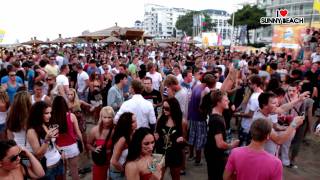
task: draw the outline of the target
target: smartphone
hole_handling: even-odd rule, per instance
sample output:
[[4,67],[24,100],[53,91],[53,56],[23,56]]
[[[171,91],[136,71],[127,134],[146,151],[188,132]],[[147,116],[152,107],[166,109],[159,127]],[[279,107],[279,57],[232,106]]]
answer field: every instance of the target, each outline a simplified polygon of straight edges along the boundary
[[21,160],[21,164],[22,163],[27,166],[31,165],[30,164],[30,161],[25,152],[23,150],[20,155]]
[[235,69],[239,69],[239,64],[240,60],[233,60],[233,65]]

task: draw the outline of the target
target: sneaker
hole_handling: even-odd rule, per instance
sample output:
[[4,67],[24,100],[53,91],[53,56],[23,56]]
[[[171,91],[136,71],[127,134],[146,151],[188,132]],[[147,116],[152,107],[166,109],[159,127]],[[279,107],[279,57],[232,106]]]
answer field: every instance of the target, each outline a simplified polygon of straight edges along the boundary
[[291,163],[290,165],[285,166],[285,167],[293,169],[298,169],[298,166]]

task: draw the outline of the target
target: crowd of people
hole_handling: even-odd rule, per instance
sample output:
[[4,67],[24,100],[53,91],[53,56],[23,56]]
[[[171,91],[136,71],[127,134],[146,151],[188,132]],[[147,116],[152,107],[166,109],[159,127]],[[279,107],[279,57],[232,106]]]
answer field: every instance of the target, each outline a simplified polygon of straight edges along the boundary
[[194,161],[193,166],[203,166],[203,154],[207,165],[208,179],[271,179],[283,179],[283,168],[298,168],[296,158],[303,141],[307,133],[320,134],[320,126],[316,124],[315,112],[319,107],[320,89],[320,46],[318,46],[319,32],[314,29],[308,29],[300,53],[284,48],[279,52],[267,51],[239,52],[222,49],[198,48],[192,45],[178,44],[165,48],[152,45],[136,45],[127,43],[113,44],[102,46],[95,44],[79,47],[22,48],[11,50],[3,50],[0,55],[1,65],[0,112],[0,179],[14,179],[18,176],[22,178],[65,179],[68,175],[75,180],[79,179],[80,154],[84,152],[92,161],[92,179],[160,180],[164,178],[166,170],[170,169],[171,179],[179,180],[182,175],[188,174],[188,169],[197,167],[186,167],[186,161]]

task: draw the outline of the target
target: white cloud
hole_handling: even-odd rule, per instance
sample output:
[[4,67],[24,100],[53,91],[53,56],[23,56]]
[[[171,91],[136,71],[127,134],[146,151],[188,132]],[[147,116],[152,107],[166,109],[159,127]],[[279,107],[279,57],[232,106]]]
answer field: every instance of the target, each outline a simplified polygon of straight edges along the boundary
[[1,0],[0,4],[1,8],[0,15],[0,28],[6,31],[5,37],[3,43],[14,43],[18,38],[20,42],[26,41],[35,36],[39,39],[46,40],[46,38],[55,39],[60,32],[63,37],[71,37],[80,35],[82,31],[87,30],[94,31],[106,28],[112,26],[117,22],[119,26],[133,26],[134,20],[143,20],[144,4],[149,3],[158,4],[173,7],[178,7],[197,10],[204,9],[219,9],[231,12],[235,9],[234,4],[253,0],[223,0],[223,2],[220,0],[117,0],[113,1],[105,0],[56,0],[52,1],[46,0]]

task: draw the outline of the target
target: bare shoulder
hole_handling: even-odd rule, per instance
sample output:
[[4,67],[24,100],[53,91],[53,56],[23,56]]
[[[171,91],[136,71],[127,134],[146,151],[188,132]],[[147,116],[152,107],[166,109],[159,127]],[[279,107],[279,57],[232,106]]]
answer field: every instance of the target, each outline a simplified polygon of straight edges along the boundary
[[36,132],[33,128],[29,128],[31,129],[28,129],[26,135],[27,133],[27,137],[33,137],[38,134]]
[[98,134],[99,128],[98,126],[94,126],[90,131],[90,135],[92,136],[96,136]]
[[126,162],[125,170],[129,172],[137,172],[139,170],[138,167],[138,162],[136,161],[131,161],[127,163]]
[[126,144],[126,139],[123,137],[119,138],[120,139],[116,142],[115,146],[120,147],[122,150],[123,148]]
[[76,116],[74,115],[76,114],[70,113],[71,121],[73,122],[77,120]]

